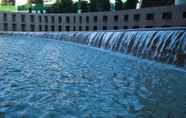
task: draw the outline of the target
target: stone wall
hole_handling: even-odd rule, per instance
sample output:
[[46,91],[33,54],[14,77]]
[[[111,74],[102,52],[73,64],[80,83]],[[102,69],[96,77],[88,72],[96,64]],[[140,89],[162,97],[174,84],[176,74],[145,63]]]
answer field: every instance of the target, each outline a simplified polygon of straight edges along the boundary
[[135,10],[126,10],[114,12],[100,12],[92,13],[70,14],[42,14],[22,13],[11,13],[1,12],[0,15],[0,31],[85,31],[108,30],[116,30],[131,29],[142,28],[165,27],[186,27],[186,5],[181,5],[183,6],[175,6],[161,7],[147,8]]

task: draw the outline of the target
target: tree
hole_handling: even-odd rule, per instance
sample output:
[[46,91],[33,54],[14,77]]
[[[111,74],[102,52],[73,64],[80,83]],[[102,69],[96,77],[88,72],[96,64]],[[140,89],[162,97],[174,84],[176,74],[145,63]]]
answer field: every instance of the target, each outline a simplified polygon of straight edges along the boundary
[[15,0],[9,0],[11,5],[15,5]]
[[91,12],[102,11],[110,11],[110,0],[90,0],[90,10]]
[[143,0],[142,5],[143,8],[150,7],[156,7],[160,6],[173,5],[174,4],[174,0]]
[[43,5],[44,4],[43,0],[35,0],[35,4],[42,4]]
[[90,11],[90,7],[88,2],[86,1],[82,1],[81,4],[81,8],[82,12],[89,12]]
[[71,0],[57,0],[57,2],[48,8],[46,12],[49,13],[72,13],[74,11],[73,8],[73,1]]
[[73,1],[71,0],[61,0],[61,8],[60,8],[63,14],[64,13],[71,13],[73,10]]
[[124,4],[122,0],[115,0],[115,10],[122,10],[124,8]]
[[[89,12],[90,11],[90,7],[88,2],[86,1],[80,1],[80,5],[81,12]],[[77,12],[78,8],[79,10],[78,5],[79,3],[77,2],[76,1],[73,5],[73,12]]]
[[176,0],[161,0],[162,5],[161,3],[162,6],[170,5],[174,5],[175,1]]
[[1,0],[1,4],[4,5],[8,4],[7,3],[7,1],[5,0]]
[[9,5],[7,4],[14,5],[15,4],[15,0],[1,0],[1,4],[4,5]]
[[39,10],[41,14],[42,12],[43,14],[43,10],[46,8],[44,8],[44,4],[43,0],[36,0],[34,1],[36,5],[35,6],[36,14]]
[[90,0],[90,11],[95,12],[93,11],[98,11],[97,5],[97,1],[96,3],[97,0]]
[[127,0],[124,4],[124,9],[136,9],[136,6],[138,2],[138,0]]
[[32,13],[32,0],[28,0],[28,4],[27,2],[28,6],[29,13]]

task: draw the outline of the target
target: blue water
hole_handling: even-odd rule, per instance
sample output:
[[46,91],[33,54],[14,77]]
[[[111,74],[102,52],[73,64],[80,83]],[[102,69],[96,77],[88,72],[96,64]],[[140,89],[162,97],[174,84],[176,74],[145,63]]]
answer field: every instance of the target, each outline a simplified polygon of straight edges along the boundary
[[101,50],[67,42],[38,38],[11,36],[0,36],[0,117],[11,118],[136,118],[186,118],[186,71],[173,66],[140,59],[133,57]]

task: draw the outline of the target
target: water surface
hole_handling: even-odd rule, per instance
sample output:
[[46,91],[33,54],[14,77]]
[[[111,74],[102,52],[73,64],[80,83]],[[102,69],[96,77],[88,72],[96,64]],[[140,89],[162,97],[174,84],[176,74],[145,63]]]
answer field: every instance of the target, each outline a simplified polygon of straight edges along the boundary
[[0,116],[8,118],[136,118],[172,118],[170,117],[182,118],[186,117],[186,72],[173,66],[140,59],[103,50],[61,41],[47,39],[13,36],[0,36]]

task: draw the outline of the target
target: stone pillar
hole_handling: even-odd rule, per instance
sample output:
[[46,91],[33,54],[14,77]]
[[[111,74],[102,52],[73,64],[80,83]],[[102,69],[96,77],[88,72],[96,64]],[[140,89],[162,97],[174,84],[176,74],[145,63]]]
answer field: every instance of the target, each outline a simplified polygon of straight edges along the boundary
[[181,5],[186,4],[186,0],[175,0],[175,5]]

